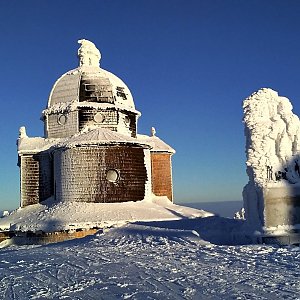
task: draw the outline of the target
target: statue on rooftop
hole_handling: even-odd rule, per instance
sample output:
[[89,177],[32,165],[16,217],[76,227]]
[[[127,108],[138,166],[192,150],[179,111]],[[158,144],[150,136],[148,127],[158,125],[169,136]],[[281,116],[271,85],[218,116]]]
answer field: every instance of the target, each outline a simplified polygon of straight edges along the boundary
[[100,51],[97,48],[94,43],[84,39],[80,39],[82,40],[78,40],[78,43],[82,45],[81,46],[78,50],[78,55],[80,62],[80,66],[86,66],[99,67],[100,63],[101,55]]

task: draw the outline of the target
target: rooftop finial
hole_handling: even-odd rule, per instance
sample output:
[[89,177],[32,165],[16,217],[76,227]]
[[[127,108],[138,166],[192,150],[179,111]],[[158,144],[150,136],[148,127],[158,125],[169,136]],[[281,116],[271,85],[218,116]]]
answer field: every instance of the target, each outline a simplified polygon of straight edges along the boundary
[[89,66],[98,67],[100,66],[100,62],[101,56],[100,51],[96,48],[95,44],[87,40],[83,39],[79,40],[78,39],[78,43],[82,45],[80,47],[78,50],[78,56],[80,61],[79,62],[80,66]]
[[156,132],[156,129],[153,127],[151,127],[151,136],[155,136]]
[[21,126],[23,127],[20,127],[19,132],[19,138],[27,138],[28,137],[26,133],[26,129],[25,126]]

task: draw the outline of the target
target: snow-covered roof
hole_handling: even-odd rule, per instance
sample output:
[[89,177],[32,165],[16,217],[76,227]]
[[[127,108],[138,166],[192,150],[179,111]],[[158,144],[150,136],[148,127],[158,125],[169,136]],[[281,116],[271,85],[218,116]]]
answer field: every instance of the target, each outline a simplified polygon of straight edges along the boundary
[[[80,100],[80,87],[82,79],[86,81],[96,81],[101,84],[96,88],[100,88],[100,91],[105,91],[108,86],[112,93],[112,98],[114,99],[114,103],[120,107],[134,111],[135,107],[132,95],[128,87],[122,80],[112,73],[101,68],[99,62],[101,55],[99,51],[92,42],[85,40],[80,40],[79,42],[82,46],[78,49],[79,63],[79,67],[69,71],[62,75],[55,83],[50,93],[47,108],[49,108],[60,103],[78,103]],[[90,84],[94,86],[94,83]]]
[[137,139],[105,128],[100,128],[93,126],[91,126],[69,138],[57,138],[47,139],[40,137],[26,137],[18,139],[18,154],[29,153],[36,153],[41,151],[45,151],[51,148],[59,148],[63,147],[68,148],[85,145],[100,145],[107,144],[105,145],[122,144],[133,144],[145,147],[150,148],[152,152],[162,152],[175,153],[175,150],[163,141],[158,136],[150,136],[138,134]]
[[58,147],[63,147],[70,148],[75,147],[81,145],[85,145],[114,144],[135,144],[149,148],[152,146],[147,141],[139,140],[108,129],[95,127],[91,127],[86,129],[88,131],[79,133],[68,139],[59,144],[58,143]]
[[137,138],[138,140],[150,144],[152,147],[151,151],[154,152],[166,152],[173,153],[173,155],[176,151],[170,146],[160,139],[159,137],[155,136],[150,136],[139,134],[138,133]]
[[18,141],[18,154],[29,153],[36,153],[50,149],[50,148],[58,143],[66,140],[66,138],[60,139],[47,139],[40,137],[27,137],[23,138],[19,138]]
[[72,102],[79,101],[79,93],[81,73],[80,74],[79,70],[75,69],[64,74],[56,81],[50,93],[49,99],[48,102],[48,108],[58,103]]
[[[83,66],[67,72],[60,77],[56,82],[53,87],[50,94],[47,107],[50,108],[51,106],[61,102],[79,102],[80,83],[82,76],[92,79],[99,78],[107,79],[112,86],[113,95],[116,99],[115,103],[120,106],[131,109],[135,109],[135,107],[132,95],[128,87],[122,80],[112,73],[103,69],[99,67],[91,67]],[[123,99],[123,97],[119,96],[118,90],[120,87],[126,95],[126,100]]]

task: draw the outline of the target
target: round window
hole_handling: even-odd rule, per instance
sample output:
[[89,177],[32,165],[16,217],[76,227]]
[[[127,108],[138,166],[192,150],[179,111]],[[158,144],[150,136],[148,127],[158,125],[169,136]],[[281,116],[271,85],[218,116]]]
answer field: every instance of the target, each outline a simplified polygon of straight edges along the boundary
[[62,125],[66,124],[67,120],[67,116],[64,114],[60,114],[58,117],[58,124]]
[[104,115],[100,113],[96,113],[94,116],[94,121],[97,123],[103,123],[105,119],[105,116]]
[[106,175],[106,179],[110,182],[114,182],[118,181],[119,177],[119,173],[118,171],[114,169],[111,169],[107,171]]

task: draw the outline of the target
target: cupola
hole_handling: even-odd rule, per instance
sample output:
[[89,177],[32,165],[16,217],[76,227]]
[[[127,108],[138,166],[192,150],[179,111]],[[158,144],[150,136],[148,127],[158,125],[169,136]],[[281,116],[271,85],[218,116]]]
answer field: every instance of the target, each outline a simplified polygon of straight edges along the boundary
[[132,95],[128,87],[122,80],[112,73],[101,68],[100,63],[101,56],[100,52],[93,43],[84,39],[78,41],[80,47],[78,50],[79,66],[75,69],[69,71],[62,75],[55,83],[50,93],[47,107],[43,112],[43,119],[45,123],[45,138],[54,138],[69,137],[87,128],[103,128],[113,130],[132,137],[136,137],[137,118],[142,114],[136,111]]

